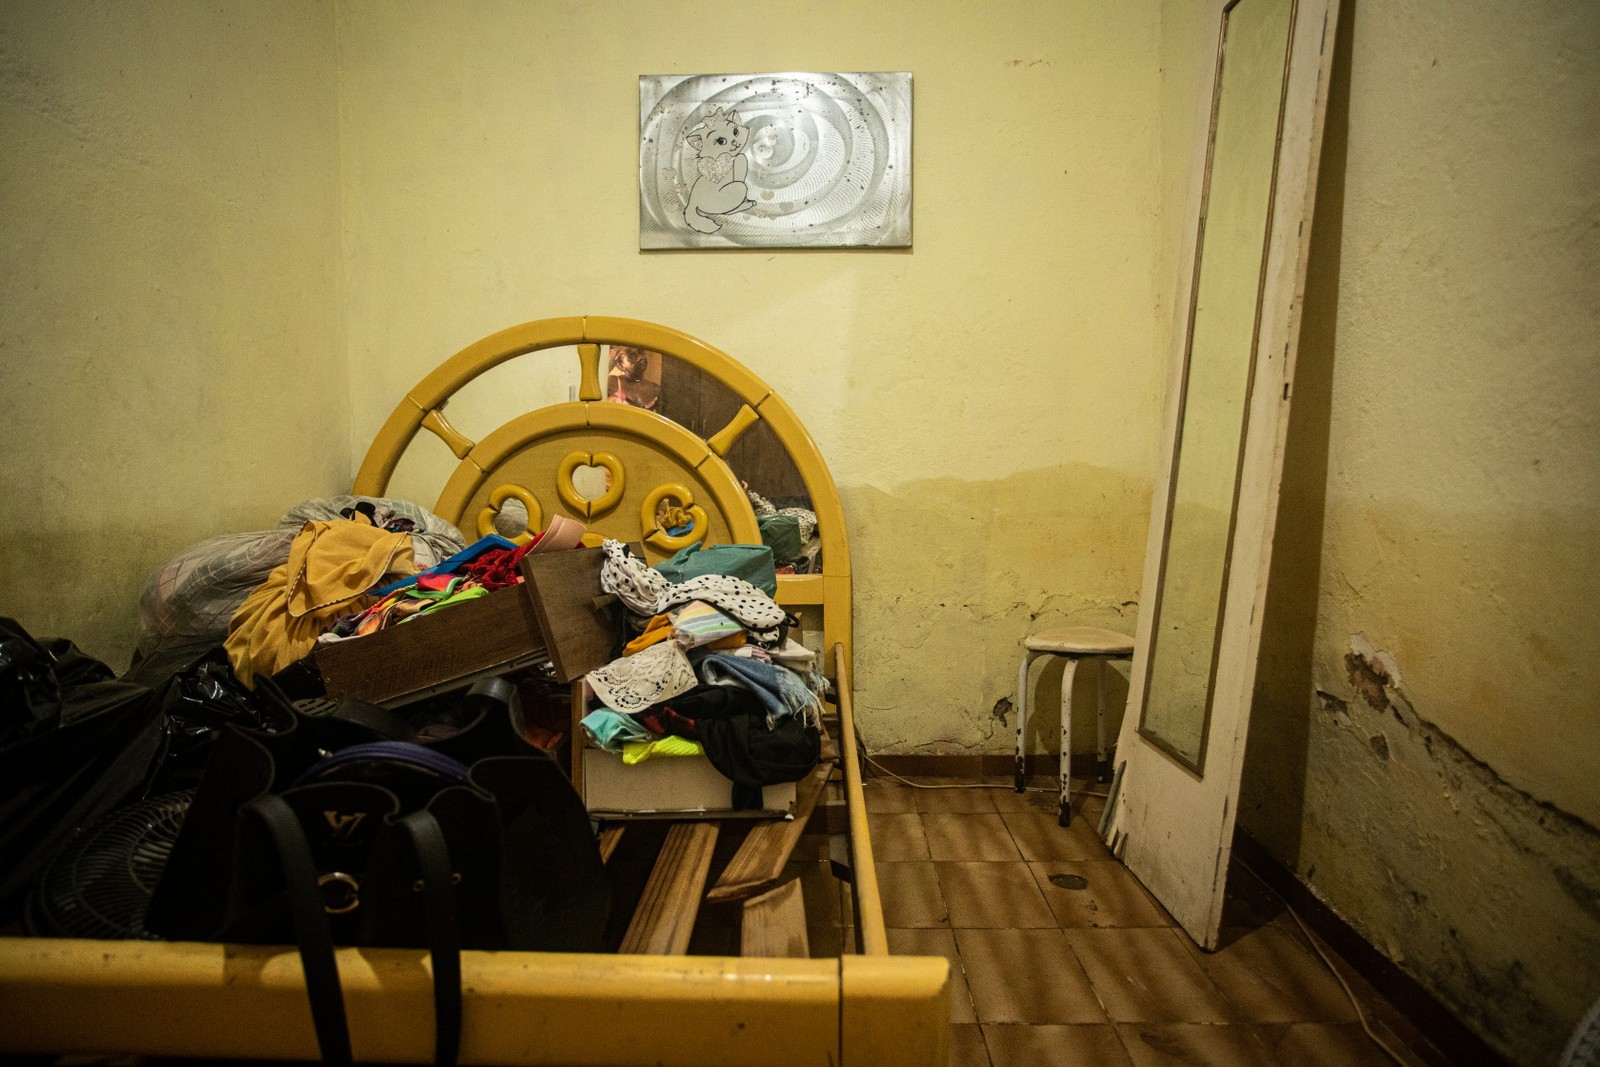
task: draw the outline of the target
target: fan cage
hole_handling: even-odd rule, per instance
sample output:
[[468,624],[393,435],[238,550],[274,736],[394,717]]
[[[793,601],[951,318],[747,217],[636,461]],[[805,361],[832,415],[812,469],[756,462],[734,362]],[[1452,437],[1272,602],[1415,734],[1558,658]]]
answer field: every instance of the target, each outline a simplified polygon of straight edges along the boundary
[[146,911],[194,795],[194,790],[184,790],[135,802],[78,831],[45,870],[30,901],[25,921],[30,933],[38,936],[160,940],[145,925]]

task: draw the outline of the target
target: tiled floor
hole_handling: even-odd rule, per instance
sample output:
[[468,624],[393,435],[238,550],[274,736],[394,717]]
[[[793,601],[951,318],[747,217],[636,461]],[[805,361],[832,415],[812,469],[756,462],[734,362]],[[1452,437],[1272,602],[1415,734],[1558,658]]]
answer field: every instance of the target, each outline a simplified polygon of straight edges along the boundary
[[[1161,1064],[1386,1066],[1393,1062],[1364,1032],[1348,997],[1281,902],[1240,870],[1232,880],[1222,949],[1202,953],[1105,847],[1094,832],[1104,801],[1086,796],[1069,829],[1057,826],[1054,794],[1046,788],[1019,795],[1008,788],[915,789],[883,777],[867,782],[868,807],[891,950],[911,954],[943,954],[952,962],[952,1065],[1043,1067],[1056,1064],[1157,1065]],[[812,953],[836,952],[850,941],[848,891],[832,881],[821,856],[811,856],[805,872]],[[1343,967],[1376,1030],[1413,1065],[1442,1062],[1421,1037],[1355,974]]]

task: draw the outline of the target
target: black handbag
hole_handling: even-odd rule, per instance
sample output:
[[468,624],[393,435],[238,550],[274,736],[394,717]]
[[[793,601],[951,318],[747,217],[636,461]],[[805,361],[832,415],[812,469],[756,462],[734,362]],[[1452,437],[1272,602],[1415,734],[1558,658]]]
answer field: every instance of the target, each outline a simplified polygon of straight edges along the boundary
[[610,889],[591,821],[561,767],[550,755],[523,742],[514,720],[514,686],[497,679],[475,686],[458,711],[462,726],[422,745],[402,715],[348,699],[323,716],[303,715],[266,681],[263,698],[283,706],[288,728],[272,733],[227,727],[218,742],[147,913],[148,929],[168,938],[299,944],[317,1040],[325,1063],[350,1063],[351,1056],[333,946],[426,947],[432,955],[436,1016],[435,1062],[448,1065],[457,1059],[461,1017],[459,950],[594,951],[601,948],[610,909]]

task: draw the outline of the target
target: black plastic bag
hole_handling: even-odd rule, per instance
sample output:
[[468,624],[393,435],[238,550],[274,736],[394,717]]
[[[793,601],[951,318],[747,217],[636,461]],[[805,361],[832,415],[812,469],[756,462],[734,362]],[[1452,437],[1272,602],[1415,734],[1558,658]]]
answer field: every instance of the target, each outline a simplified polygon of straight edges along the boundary
[[64,639],[37,640],[11,618],[0,618],[0,922],[13,919],[28,888],[75,830],[145,792],[166,751],[161,711],[149,687],[115,678],[113,670]]

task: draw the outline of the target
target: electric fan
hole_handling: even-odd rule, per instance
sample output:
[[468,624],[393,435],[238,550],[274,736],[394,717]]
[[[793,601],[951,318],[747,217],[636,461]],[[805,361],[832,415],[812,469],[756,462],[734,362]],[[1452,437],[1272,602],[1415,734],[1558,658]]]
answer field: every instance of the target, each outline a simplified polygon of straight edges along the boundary
[[146,909],[174,845],[195,791],[185,790],[137,801],[80,830],[48,865],[31,895],[24,920],[29,933],[39,936],[105,939],[159,939],[144,926]]

